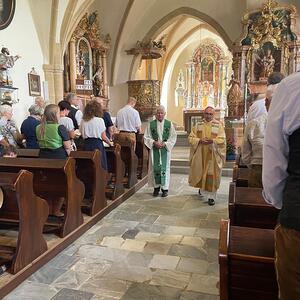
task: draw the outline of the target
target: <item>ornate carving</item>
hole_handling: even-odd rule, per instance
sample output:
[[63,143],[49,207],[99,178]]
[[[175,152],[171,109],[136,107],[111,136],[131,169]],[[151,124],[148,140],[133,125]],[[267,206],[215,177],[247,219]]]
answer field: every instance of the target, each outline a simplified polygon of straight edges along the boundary
[[228,112],[228,116],[231,117],[242,117],[244,113],[242,98],[242,94],[239,81],[234,78],[233,74],[232,77],[228,85],[230,87],[228,93],[227,98]]

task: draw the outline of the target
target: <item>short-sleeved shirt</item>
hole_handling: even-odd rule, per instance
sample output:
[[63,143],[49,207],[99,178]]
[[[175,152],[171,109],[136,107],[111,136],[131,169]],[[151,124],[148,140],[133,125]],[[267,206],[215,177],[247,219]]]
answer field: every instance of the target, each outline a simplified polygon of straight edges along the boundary
[[113,126],[113,124],[110,114],[106,111],[104,112],[103,113],[103,119],[105,124],[106,130],[106,134],[109,139],[111,138],[110,136],[109,129],[108,131],[109,127]]
[[88,121],[82,120],[81,124],[80,129],[82,136],[84,139],[89,138],[97,138],[101,139],[101,136],[103,132],[105,132],[106,129],[105,124],[103,118],[95,117],[92,118],[92,119]]
[[28,118],[24,120],[21,126],[21,132],[24,136],[26,140],[26,148],[31,149],[39,149],[39,147],[36,134],[36,128],[40,123],[40,121],[35,118],[31,116],[28,117]]
[[139,112],[129,105],[127,105],[118,111],[116,119],[116,125],[117,127],[120,131],[137,132],[137,127],[138,129],[141,125],[141,121],[140,117]]
[[59,123],[60,125],[64,125],[67,130],[67,131],[71,131],[74,130],[74,125],[72,119],[68,117],[62,117],[59,119]]

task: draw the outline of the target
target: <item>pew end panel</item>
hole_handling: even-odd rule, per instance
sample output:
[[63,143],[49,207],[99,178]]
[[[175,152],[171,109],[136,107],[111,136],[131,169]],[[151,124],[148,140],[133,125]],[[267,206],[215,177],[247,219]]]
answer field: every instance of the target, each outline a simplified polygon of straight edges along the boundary
[[108,188],[107,195],[109,199],[114,200],[124,193],[125,189],[124,190],[123,180],[125,172],[125,165],[122,159],[121,158],[121,147],[119,144],[115,143],[114,147],[106,148],[105,148],[107,156],[108,168],[108,172],[114,175],[114,183],[113,188]]
[[64,237],[83,223],[83,217],[81,211],[81,205],[84,195],[84,184],[77,178],[75,168],[75,160],[72,158],[62,159],[20,158],[0,158],[0,172],[11,172],[15,173],[20,171],[21,169],[25,169],[33,173],[33,183],[35,194],[44,199],[48,202],[51,212],[53,201],[57,201],[58,198],[64,198],[64,217],[52,221],[51,225],[58,229],[60,237]]
[[85,200],[82,206],[83,211],[87,213],[88,215],[93,216],[106,206],[107,204],[105,193],[105,188],[107,180],[107,172],[102,168],[101,163],[101,153],[98,149],[94,151],[72,151],[70,155],[72,157],[76,160],[76,173],[78,178],[84,183],[85,187]]
[[3,246],[0,247],[0,257],[7,260],[11,254],[11,262],[9,271],[14,274],[18,272],[47,250],[47,244],[42,234],[44,225],[48,217],[49,209],[47,202],[43,199],[35,195],[33,191],[33,174],[24,170],[22,170],[17,173],[0,173],[0,186],[3,190],[4,198],[3,204],[0,210],[0,222],[15,221],[19,221],[19,231],[15,250],[9,249],[11,247]]

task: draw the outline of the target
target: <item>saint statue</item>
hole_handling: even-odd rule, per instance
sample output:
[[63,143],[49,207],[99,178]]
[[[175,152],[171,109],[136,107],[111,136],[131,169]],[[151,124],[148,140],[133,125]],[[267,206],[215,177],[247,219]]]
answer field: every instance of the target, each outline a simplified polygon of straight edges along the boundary
[[16,60],[17,60],[21,57],[19,55],[11,56],[9,51],[8,48],[3,47],[1,50],[0,57],[0,84],[3,85],[14,85],[10,76],[9,69],[13,67]]
[[104,96],[104,90],[103,92],[104,87],[103,76],[103,67],[101,66],[99,66],[92,79],[94,83],[94,94],[97,96]]
[[232,75],[232,77],[228,85],[230,87],[228,92],[227,99],[227,103],[229,110],[228,115],[231,116],[237,116],[240,114],[238,113],[239,103],[240,103],[242,94],[241,93],[240,85],[239,81],[234,78],[234,75]]

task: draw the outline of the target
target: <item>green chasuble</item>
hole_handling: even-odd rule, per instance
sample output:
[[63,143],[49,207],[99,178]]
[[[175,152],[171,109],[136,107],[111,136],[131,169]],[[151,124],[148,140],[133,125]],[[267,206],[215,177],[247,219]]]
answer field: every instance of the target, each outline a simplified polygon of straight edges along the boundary
[[[158,149],[154,147],[152,148],[153,154],[153,162],[154,174],[155,182],[156,184],[165,185],[166,177],[167,154],[167,150],[166,147],[159,149]],[[169,138],[170,134],[171,122],[168,120],[164,120],[164,125],[162,137],[163,142],[167,142]],[[159,137],[158,138],[157,124],[157,120],[154,120],[150,122],[150,127],[151,135],[154,141],[158,141]]]

